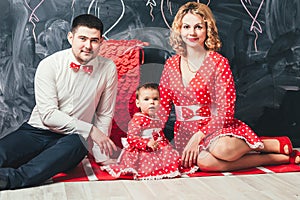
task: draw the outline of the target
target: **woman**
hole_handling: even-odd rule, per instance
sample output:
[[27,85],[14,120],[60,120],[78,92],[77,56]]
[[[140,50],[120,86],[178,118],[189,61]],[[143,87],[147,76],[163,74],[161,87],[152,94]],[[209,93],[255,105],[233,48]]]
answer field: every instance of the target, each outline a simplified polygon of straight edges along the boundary
[[288,137],[260,138],[244,123],[234,118],[234,106],[236,97],[232,73],[227,59],[216,51],[220,49],[221,45],[214,17],[209,7],[204,4],[193,2],[189,2],[179,8],[172,25],[172,30],[170,38],[170,42],[177,54],[167,60],[162,75],[160,83],[161,101],[161,112],[165,122],[169,115],[172,103],[174,104],[176,113],[176,120],[174,130],[174,136],[176,149],[181,153],[181,159],[183,167],[189,167],[196,165],[203,171],[227,171],[236,170],[263,165],[269,165],[289,163],[299,163],[300,160],[298,151],[293,151],[291,142]]

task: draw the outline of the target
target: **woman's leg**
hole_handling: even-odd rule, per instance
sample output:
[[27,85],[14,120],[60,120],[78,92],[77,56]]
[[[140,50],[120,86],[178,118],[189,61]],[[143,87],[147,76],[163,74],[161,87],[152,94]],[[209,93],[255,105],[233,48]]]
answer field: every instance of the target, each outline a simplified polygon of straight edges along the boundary
[[[290,156],[285,154],[279,154],[279,146],[277,142],[277,148],[273,148],[271,152],[274,151],[277,153],[262,154],[258,153],[250,153],[251,149],[244,140],[234,137],[226,136],[220,138],[211,144],[208,151],[201,151],[199,155],[197,160],[197,164],[201,170],[208,171],[227,171],[243,169],[253,167],[264,165],[275,165],[280,164],[289,163]],[[268,142],[267,147],[271,145],[277,141],[275,140]],[[300,159],[298,156],[295,160],[296,163],[300,163]]]
[[[208,151],[217,158],[222,159],[220,160],[233,161],[239,159],[239,158],[253,150],[258,152],[271,153],[275,153],[280,154],[280,144],[278,140],[274,138],[274,139],[270,137],[271,138],[262,139],[263,145],[264,143],[264,148],[262,149],[251,149],[245,141],[241,139],[235,137],[227,136],[223,136],[225,137],[221,137],[212,143]],[[288,156],[291,152],[290,147],[288,146],[292,143],[284,145],[283,149],[285,150],[284,154]]]
[[[239,170],[254,167],[265,165],[275,165],[289,163],[289,157],[288,155],[280,154],[247,154],[238,159],[234,161],[227,161],[219,159],[213,156],[210,152],[206,151],[201,151],[198,157],[197,164],[202,171],[228,171]],[[296,161],[296,163],[300,161],[299,156]]]
[[225,136],[219,138],[213,142],[210,146],[208,150],[212,155],[218,159],[228,161],[233,161],[237,160],[252,150],[246,143],[244,140],[234,137],[229,136]]

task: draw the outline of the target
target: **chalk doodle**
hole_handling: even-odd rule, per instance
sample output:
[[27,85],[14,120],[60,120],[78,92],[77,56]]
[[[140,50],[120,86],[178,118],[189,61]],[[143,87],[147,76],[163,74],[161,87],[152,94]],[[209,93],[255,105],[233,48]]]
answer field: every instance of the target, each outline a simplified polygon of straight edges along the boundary
[[154,21],[153,11],[153,7],[157,5],[156,4],[155,0],[148,0],[146,4],[147,7],[149,4],[150,8],[150,13],[149,13],[152,18],[152,21]]
[[[100,18],[101,18],[100,15],[101,4],[103,5],[100,0],[100,4],[99,1],[99,0],[91,0],[88,7],[87,12],[87,14],[92,14]],[[126,10],[125,9],[125,5],[124,0],[120,0],[121,5],[122,7],[122,11],[119,17],[118,18],[109,29],[104,32],[102,36],[107,40],[108,39],[110,39],[106,36],[114,27],[118,26],[117,25],[124,16]],[[75,0],[72,0],[72,6],[70,7],[74,8]]]
[[36,7],[32,8],[31,8],[29,4],[30,0],[28,3],[26,0],[24,0],[24,3],[27,8],[31,11],[31,13],[28,20],[31,24],[32,22],[33,28],[32,33],[35,41],[37,41],[36,35],[35,33],[36,23],[38,23],[40,21],[38,17],[35,14],[36,10],[41,6],[44,1],[45,0],[42,0],[38,3]]
[[[164,0],[162,0],[161,3],[161,13],[164,21],[168,28],[171,29],[171,27],[167,21],[165,16],[163,8],[164,4]],[[172,15],[171,5],[171,1],[169,0],[167,0],[167,4],[168,10],[169,10],[171,15]]]
[[99,15],[100,7],[98,7],[98,1],[92,0],[90,4],[89,5],[87,13],[89,13],[90,15],[92,7],[95,2],[94,10],[94,15],[100,18],[100,13]]
[[106,37],[106,34],[110,32],[119,22],[123,17],[125,13],[125,5],[123,0],[120,0],[122,7],[122,13],[121,14],[115,23],[105,32],[104,32],[103,36],[105,39],[109,39]]
[[250,31],[253,31],[255,33],[254,46],[256,52],[258,51],[257,44],[258,37],[259,33],[262,34],[262,28],[258,20],[257,21],[258,15],[260,13],[262,6],[264,2],[264,0],[262,0],[255,14],[255,16],[253,16],[247,7],[248,6],[244,3],[249,3],[247,4],[252,5],[251,0],[240,0],[241,3],[248,14],[252,19],[252,22],[250,27]]
[[[170,30],[171,28],[171,27],[168,22],[165,15],[163,7],[164,7],[164,0],[161,0],[161,11],[162,17],[166,25]],[[169,0],[167,0],[166,3],[168,10],[169,11],[171,15],[173,15],[172,8],[172,2]],[[208,5],[210,4],[210,0],[207,0],[209,1],[205,4]],[[200,0],[197,0],[198,3],[200,3]]]
[[[206,4],[208,7],[210,3],[210,0],[208,0]],[[197,0],[198,3],[200,3],[200,0]]]

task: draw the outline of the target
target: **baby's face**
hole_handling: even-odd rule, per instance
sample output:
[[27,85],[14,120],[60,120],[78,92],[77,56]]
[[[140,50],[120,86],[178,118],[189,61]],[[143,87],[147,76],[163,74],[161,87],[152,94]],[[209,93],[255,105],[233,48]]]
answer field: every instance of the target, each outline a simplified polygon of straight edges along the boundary
[[155,90],[156,89],[145,88],[141,88],[139,93],[139,97],[136,101],[136,105],[141,109],[141,112],[150,116],[154,116],[157,111],[159,107],[160,103],[159,91]]

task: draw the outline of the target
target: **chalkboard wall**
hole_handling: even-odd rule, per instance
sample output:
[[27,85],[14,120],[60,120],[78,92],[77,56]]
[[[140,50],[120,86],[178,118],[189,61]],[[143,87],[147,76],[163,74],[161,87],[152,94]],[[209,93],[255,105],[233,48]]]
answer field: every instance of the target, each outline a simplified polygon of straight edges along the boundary
[[[172,52],[167,40],[171,23],[179,7],[187,1],[179,0],[0,0],[0,7],[0,114],[0,138],[18,127],[23,122],[27,120],[34,105],[34,96],[33,83],[35,70],[40,60],[56,51],[70,47],[66,38],[72,19],[79,14],[86,13],[97,15],[102,19],[105,26],[104,39],[139,39],[150,43],[150,47]],[[300,69],[300,0],[211,0],[201,2],[209,5],[215,15],[223,46],[220,52],[229,59],[234,76],[237,90],[236,117],[246,122],[260,135],[289,135],[296,146],[300,146]]]

